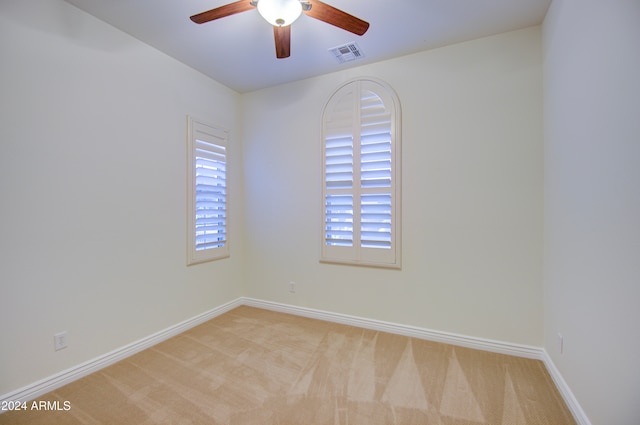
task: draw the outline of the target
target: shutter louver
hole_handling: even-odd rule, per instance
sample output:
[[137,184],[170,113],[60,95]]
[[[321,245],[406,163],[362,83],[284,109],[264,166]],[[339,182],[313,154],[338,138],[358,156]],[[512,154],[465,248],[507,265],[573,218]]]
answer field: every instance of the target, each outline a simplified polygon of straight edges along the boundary
[[353,145],[351,135],[326,139],[326,161],[325,168],[327,188],[337,189],[340,188],[351,188],[353,185]]
[[385,108],[383,101],[376,94],[369,91],[363,91],[360,102],[361,106],[360,129],[361,163],[361,184],[362,188],[383,187],[391,187],[392,171],[391,119],[390,115]]
[[362,195],[361,200],[361,246],[369,248],[382,248],[391,249],[392,212],[391,195],[387,194],[382,194]]
[[391,187],[392,171],[391,145],[390,134],[388,133],[376,134],[362,137],[361,142],[361,185],[363,188],[380,187]]
[[354,231],[353,222],[353,195],[327,195],[325,201],[325,236],[326,244],[332,246],[353,246],[353,235]]
[[330,123],[325,130],[325,184],[327,189],[341,189],[352,188],[354,183],[354,157],[353,134],[353,92],[346,95],[336,104],[331,112],[331,118]]

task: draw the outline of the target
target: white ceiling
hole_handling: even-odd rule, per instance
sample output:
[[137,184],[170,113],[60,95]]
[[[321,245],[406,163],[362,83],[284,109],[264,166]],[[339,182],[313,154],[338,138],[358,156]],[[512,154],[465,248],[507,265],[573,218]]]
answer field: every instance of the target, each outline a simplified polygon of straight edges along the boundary
[[[323,0],[327,3],[370,23],[369,31],[361,37],[309,17],[303,14],[291,27],[291,58],[276,59],[272,28],[255,9],[200,25],[195,24],[188,19],[192,15],[230,3],[235,0],[65,0],[68,2],[239,92],[246,92],[412,53],[455,43],[540,24],[544,17],[551,0]],[[340,64],[328,50],[333,47],[353,41],[357,42],[365,56],[362,60]]]

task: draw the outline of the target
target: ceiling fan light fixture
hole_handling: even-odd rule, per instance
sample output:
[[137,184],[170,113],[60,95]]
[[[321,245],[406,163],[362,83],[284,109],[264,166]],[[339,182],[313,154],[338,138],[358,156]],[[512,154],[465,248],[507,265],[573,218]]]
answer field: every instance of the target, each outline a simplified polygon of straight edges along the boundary
[[261,16],[271,24],[275,26],[287,26],[294,22],[302,13],[302,6],[299,0],[258,0],[257,8]]

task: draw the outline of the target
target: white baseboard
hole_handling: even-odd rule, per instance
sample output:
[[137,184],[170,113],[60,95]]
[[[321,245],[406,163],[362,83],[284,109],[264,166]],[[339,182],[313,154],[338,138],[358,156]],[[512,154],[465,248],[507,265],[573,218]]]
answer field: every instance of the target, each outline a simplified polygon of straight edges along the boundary
[[586,414],[572,392],[570,388],[556,367],[551,358],[545,350],[543,350],[543,361],[556,386],[557,387],[578,425],[592,425]]
[[0,403],[4,401],[29,401],[108,366],[159,343],[218,316],[230,310],[242,305],[242,298],[234,300],[185,321],[127,345],[76,366],[58,373],[0,397]]
[[427,340],[543,361],[547,369],[573,415],[578,425],[592,425],[575,397],[547,353],[543,348],[497,341],[416,327],[320,310],[249,298],[241,297],[173,326],[81,364],[48,377],[10,393],[0,396],[0,401],[29,401],[128,357],[242,305],[249,306],[316,319]]
[[504,342],[438,331],[417,327],[331,312],[255,299],[245,297],[241,299],[244,305],[301,316],[369,329],[438,342],[515,356],[543,360],[543,348]]

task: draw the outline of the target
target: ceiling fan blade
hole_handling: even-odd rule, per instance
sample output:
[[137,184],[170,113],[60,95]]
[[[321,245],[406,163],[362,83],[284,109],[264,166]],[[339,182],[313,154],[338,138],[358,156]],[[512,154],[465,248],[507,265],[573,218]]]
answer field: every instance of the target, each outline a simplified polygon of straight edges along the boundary
[[241,0],[216,8],[191,16],[190,18],[194,23],[200,24],[235,14],[250,10],[254,8],[251,0]]
[[341,10],[317,0],[307,0],[307,2],[311,4],[311,8],[302,12],[309,16],[361,36],[369,29],[369,23],[347,13]]
[[276,53],[276,57],[279,59],[288,58],[290,55],[290,44],[291,29],[290,25],[288,26],[273,26],[274,30],[274,34]]

